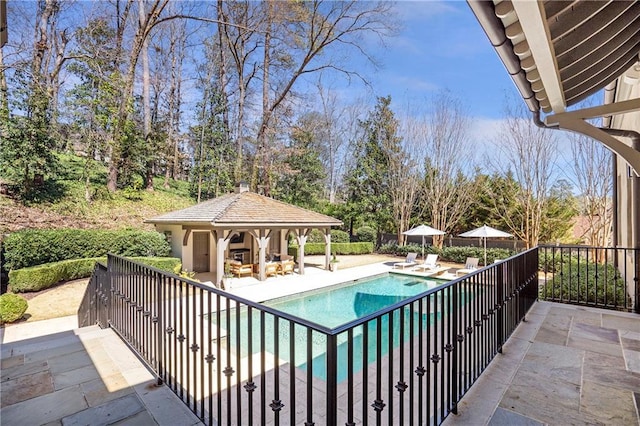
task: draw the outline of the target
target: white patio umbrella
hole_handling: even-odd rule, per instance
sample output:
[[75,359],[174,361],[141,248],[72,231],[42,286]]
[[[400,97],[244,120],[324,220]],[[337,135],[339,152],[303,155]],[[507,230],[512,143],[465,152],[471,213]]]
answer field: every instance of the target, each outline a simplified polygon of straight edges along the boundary
[[443,235],[446,233],[444,232],[429,226],[423,224],[415,227],[402,233],[406,235],[411,235],[413,236],[418,235],[422,236],[422,258],[425,259],[424,252],[424,237],[427,236],[439,235]]
[[488,226],[484,224],[483,226],[458,235],[464,237],[469,237],[482,238],[484,242],[484,265],[486,266],[487,262],[486,245],[486,241],[487,237],[499,238],[502,237],[512,237],[512,235],[508,233],[499,230]]

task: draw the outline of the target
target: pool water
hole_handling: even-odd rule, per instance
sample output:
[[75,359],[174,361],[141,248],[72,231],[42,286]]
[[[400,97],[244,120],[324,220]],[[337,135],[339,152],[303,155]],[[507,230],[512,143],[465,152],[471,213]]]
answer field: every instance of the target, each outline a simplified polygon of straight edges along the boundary
[[[392,274],[387,274],[337,285],[263,303],[273,308],[319,324],[329,328],[333,328],[376,312],[387,307],[446,283],[446,281]],[[305,327],[295,325],[292,335],[289,321],[279,319],[277,329],[278,357],[284,361],[291,362],[302,370],[307,370],[307,332]],[[312,374],[318,378],[326,380],[326,335],[313,331],[311,340]],[[248,355],[248,340],[251,339],[252,354],[260,352],[261,314],[254,309],[251,314],[252,336],[248,336],[248,327],[240,326],[240,350],[243,357]],[[434,311],[439,318],[442,302],[439,293],[431,297],[430,316],[423,314],[420,319],[417,312],[410,314],[408,306],[404,310],[405,342],[409,337],[409,325],[413,316],[415,330],[425,327],[435,319]],[[390,315],[384,315],[380,320],[381,334],[381,347],[383,356],[389,351],[388,329],[393,329],[393,347],[400,345],[400,316],[396,310],[393,316],[393,323],[389,324]],[[221,313],[221,326],[227,329],[227,342],[236,342],[237,319],[246,326],[249,317],[246,309],[241,311],[238,319],[236,310],[231,311],[228,320],[225,314]],[[337,356],[337,382],[347,379],[347,364],[348,336],[346,332],[337,336],[338,347]],[[354,372],[360,371],[364,364],[363,331],[365,326],[361,325],[353,329],[353,354]],[[275,334],[276,326],[274,317],[268,314],[264,316],[265,351],[274,354],[276,349],[276,339],[272,338]],[[375,360],[377,341],[377,325],[374,320],[366,325],[368,329],[367,364]],[[289,347],[293,337],[295,351],[294,360],[290,359]],[[467,298],[461,295],[463,302]]]
[[265,305],[296,316],[329,328],[334,328],[376,312],[389,306],[443,284],[446,281],[391,274],[384,275],[355,281],[347,285],[343,284],[319,291],[308,292],[263,303]]

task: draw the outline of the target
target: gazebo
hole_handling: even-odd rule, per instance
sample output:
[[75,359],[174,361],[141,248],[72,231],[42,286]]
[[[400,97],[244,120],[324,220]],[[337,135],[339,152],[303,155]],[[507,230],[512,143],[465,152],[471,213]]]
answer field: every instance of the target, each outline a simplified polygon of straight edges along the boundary
[[240,184],[234,192],[179,210],[145,220],[145,222],[154,224],[157,230],[165,234],[171,246],[173,255],[182,259],[183,269],[198,272],[214,272],[216,286],[220,285],[224,271],[225,260],[229,258],[256,265],[259,280],[266,280],[265,268],[268,255],[286,253],[288,235],[293,234],[298,244],[298,272],[304,275],[304,248],[311,230],[318,229],[323,232],[325,240],[325,265],[328,270],[331,253],[331,227],[343,225],[341,221],[331,217],[251,192],[246,184]]

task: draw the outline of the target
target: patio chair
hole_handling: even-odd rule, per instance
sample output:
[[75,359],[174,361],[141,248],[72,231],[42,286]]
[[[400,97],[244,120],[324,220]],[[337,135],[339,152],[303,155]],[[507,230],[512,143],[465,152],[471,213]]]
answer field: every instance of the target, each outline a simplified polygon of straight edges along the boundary
[[428,254],[424,262],[421,264],[416,265],[413,269],[413,270],[417,271],[421,270],[424,271],[428,271],[436,269],[438,267],[437,262],[439,256],[436,254]]
[[472,257],[468,257],[466,260],[464,268],[456,270],[456,274],[457,276],[464,275],[470,273],[474,271],[478,268],[479,258]]
[[243,264],[237,260],[229,260],[228,262],[230,266],[230,272],[234,275],[238,277],[245,275],[253,276],[253,264]]
[[404,262],[400,262],[394,263],[393,268],[400,268],[404,269],[406,267],[412,266],[416,265],[417,252],[412,252],[410,254],[409,252]]
[[289,273],[293,274],[294,272],[294,268],[295,264],[293,260],[284,260],[282,261],[281,262],[281,269],[282,275],[288,274]]
[[280,264],[277,262],[267,262],[265,265],[265,276],[269,277],[270,276],[277,276],[280,268]]

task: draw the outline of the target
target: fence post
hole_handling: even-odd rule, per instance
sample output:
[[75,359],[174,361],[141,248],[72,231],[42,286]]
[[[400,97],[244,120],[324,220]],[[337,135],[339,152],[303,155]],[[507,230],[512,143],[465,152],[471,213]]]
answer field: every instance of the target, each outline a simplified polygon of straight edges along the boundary
[[105,314],[106,320],[105,327],[111,327],[111,323],[113,318],[113,308],[114,286],[115,277],[114,270],[114,259],[111,254],[107,254],[107,266],[106,275],[105,279],[106,289],[108,296],[107,302],[105,308]]
[[165,286],[165,276],[156,272],[155,282],[157,287],[156,302],[156,316],[155,320],[157,329],[156,365],[157,363],[156,373],[157,377],[156,378],[157,385],[163,384],[164,368],[164,343],[163,339],[164,333],[164,320],[163,311],[164,305],[163,294],[163,290]]
[[634,312],[640,314],[640,248],[634,248],[634,276],[633,280],[635,281],[634,302]]
[[458,354],[462,343],[458,341],[458,336],[459,332],[458,327],[458,313],[461,308],[459,304],[458,295],[458,289],[459,283],[457,283],[452,286],[452,299],[453,297],[452,310],[450,313],[452,320],[450,335],[450,340],[453,344],[452,358],[452,374],[451,372],[452,395],[448,395],[450,399],[452,396],[451,412],[454,414],[458,414],[458,402],[459,398],[458,391],[458,383],[460,379],[458,368],[458,361],[459,357]]
[[333,334],[327,334],[327,344],[326,365],[327,374],[326,409],[326,422],[327,426],[337,426],[337,337]]
[[496,345],[498,353],[502,353],[502,348],[504,337],[504,315],[506,311],[504,303],[504,269],[507,268],[512,269],[514,261],[510,260],[501,265],[498,265],[496,277],[496,306],[493,306],[496,310],[497,327],[496,338]]

